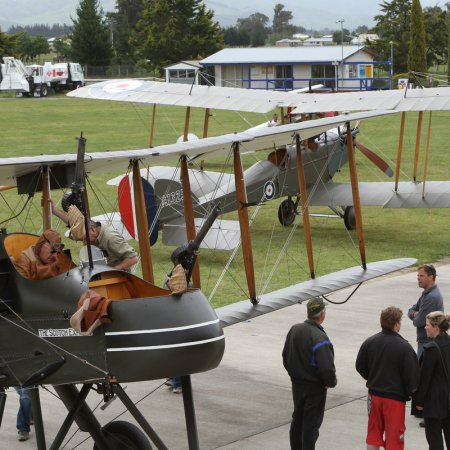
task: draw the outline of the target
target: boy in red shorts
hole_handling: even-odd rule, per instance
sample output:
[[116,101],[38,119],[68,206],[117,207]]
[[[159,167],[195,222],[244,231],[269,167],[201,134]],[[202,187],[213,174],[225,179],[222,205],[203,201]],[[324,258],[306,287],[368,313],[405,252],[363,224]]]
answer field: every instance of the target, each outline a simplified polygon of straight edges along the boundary
[[361,346],[356,361],[356,369],[365,380],[369,391],[368,400],[368,410],[369,416],[367,438],[366,437],[367,450],[376,450],[383,446],[387,450],[404,450],[405,414],[405,404],[417,389],[419,378],[419,369],[416,353],[412,347],[399,333],[401,326],[402,311],[395,307],[389,307],[381,312],[380,321],[382,331],[368,338]]

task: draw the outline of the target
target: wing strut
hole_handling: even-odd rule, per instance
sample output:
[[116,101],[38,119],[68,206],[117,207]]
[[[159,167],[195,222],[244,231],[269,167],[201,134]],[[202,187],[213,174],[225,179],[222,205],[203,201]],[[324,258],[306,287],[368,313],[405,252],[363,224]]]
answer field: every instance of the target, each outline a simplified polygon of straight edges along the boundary
[[401,121],[401,125],[399,137],[399,140],[397,156],[396,168],[395,181],[395,192],[397,192],[398,188],[400,172],[401,161],[403,146],[404,137],[405,121],[405,112],[402,112]]
[[365,271],[366,265],[365,245],[362,224],[362,220],[361,207],[359,193],[358,180],[356,168],[355,157],[352,134],[350,124],[350,122],[346,122],[346,127],[348,155],[352,192],[353,202],[355,213],[355,218],[358,237],[361,260],[362,266]]
[[[204,113],[204,119],[203,134],[203,138],[207,138],[208,136],[209,126],[210,108],[205,108]],[[204,166],[204,160],[201,160],[200,163],[200,170],[202,170],[203,172]]]
[[242,243],[242,247],[247,283],[249,291],[249,298],[253,304],[257,304],[255,277],[252,252],[248,213],[246,206],[247,200],[242,166],[242,162],[240,157],[239,142],[233,143],[234,165],[234,169],[236,192],[236,199]]
[[[194,214],[190,184],[188,168],[187,157],[183,156],[181,159],[181,178],[183,193],[183,202],[185,217],[186,232],[187,242],[193,241],[196,235],[195,231]],[[198,257],[196,257],[192,273],[193,286],[200,289],[201,285]]]
[[151,125],[150,135],[149,144],[149,148],[153,148],[154,134],[155,122],[156,108],[156,104],[157,103],[153,104],[152,114]]
[[48,166],[44,166],[42,173],[42,195],[43,217],[43,227],[44,231],[51,228],[51,214],[49,198],[50,200],[50,189],[49,170]]
[[185,121],[183,137],[183,141],[187,141],[188,139],[189,128],[190,122],[190,114],[191,110],[190,106],[187,106],[185,116]]
[[312,247],[311,231],[309,217],[309,213],[307,201],[307,197],[306,182],[302,158],[301,144],[299,135],[296,133],[296,144],[297,164],[297,168],[299,184],[299,188],[303,221],[305,239],[306,247],[311,278],[315,279],[315,274]]
[[422,198],[425,198],[425,188],[427,172],[429,153],[430,142],[431,136],[432,113],[430,110],[429,115],[428,129],[427,136],[426,149],[425,154],[424,169],[422,183],[423,181],[422,192]]
[[210,108],[205,108],[204,115],[204,121],[203,134],[203,138],[209,137],[208,136],[209,121],[210,113]]
[[420,148],[421,138],[421,134],[423,115],[423,111],[419,111],[417,127],[416,142],[414,159],[413,178],[414,182],[418,181],[417,180],[417,174],[418,160]]
[[150,242],[148,234],[149,234],[149,229],[143,189],[138,159],[131,161],[133,173],[133,187],[136,216],[136,224],[139,243],[139,247],[141,259],[142,271],[143,279],[152,283],[154,283],[154,278]]

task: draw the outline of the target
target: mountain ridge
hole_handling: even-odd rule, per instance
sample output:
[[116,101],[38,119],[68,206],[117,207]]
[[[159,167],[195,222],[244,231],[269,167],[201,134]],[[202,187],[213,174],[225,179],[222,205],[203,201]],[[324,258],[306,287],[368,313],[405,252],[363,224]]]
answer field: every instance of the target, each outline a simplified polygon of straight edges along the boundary
[[[299,0],[280,0],[279,3],[283,4],[285,10],[292,11],[293,17],[292,24],[309,29],[319,30],[326,29],[337,30],[340,26],[337,21],[344,18],[343,26],[351,31],[362,25],[372,26],[374,22],[373,17],[380,14],[378,1],[368,0],[317,0],[313,2],[302,1],[299,7]],[[5,32],[11,25],[54,24],[72,24],[71,17],[76,17],[76,9],[80,0],[38,0],[0,0],[0,27]],[[220,0],[204,0],[205,5],[215,12],[214,17],[222,26],[234,26],[238,18],[245,18],[256,12],[262,13],[268,16],[271,24],[273,17],[273,8],[278,1],[268,0],[247,0],[237,3]],[[104,12],[115,11],[116,0],[99,0]],[[438,5],[442,2],[435,0],[421,0],[422,7]]]

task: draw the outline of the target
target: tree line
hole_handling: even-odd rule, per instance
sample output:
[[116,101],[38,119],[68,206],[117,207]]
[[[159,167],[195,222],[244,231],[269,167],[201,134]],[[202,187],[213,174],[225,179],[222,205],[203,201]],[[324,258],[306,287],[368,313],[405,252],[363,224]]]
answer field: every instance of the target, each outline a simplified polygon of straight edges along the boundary
[[[60,58],[71,58],[85,65],[102,66],[113,64],[133,64],[159,73],[164,66],[182,60],[203,58],[223,48],[237,46],[241,47],[270,45],[279,39],[289,37],[294,33],[306,33],[306,28],[292,24],[293,14],[280,3],[274,5],[272,20],[263,13],[255,13],[245,18],[239,18],[234,26],[222,28],[215,19],[213,11],[207,8],[202,0],[116,0],[115,12],[104,12],[98,0],[80,0],[72,25],[56,25],[49,27],[38,25],[10,28],[8,33],[0,32],[0,56],[10,55],[32,59],[49,51],[44,36],[51,32],[61,36],[54,44],[54,50]],[[332,38],[336,43],[349,42],[354,33],[375,33],[380,39],[364,44],[375,52],[380,60],[389,60],[393,52],[395,73],[402,73],[412,69],[426,72],[430,66],[446,64],[448,60],[450,5],[445,9],[435,6],[422,9],[419,0],[385,0],[380,4],[381,14],[376,16],[374,27],[361,26],[351,32],[346,28],[335,30]]]
[[36,24],[23,26],[17,25],[12,26],[7,30],[8,34],[12,34],[25,33],[30,37],[43,36],[47,38],[60,37],[64,37],[70,34],[72,30],[72,25],[62,24],[55,24],[51,25],[41,24]]

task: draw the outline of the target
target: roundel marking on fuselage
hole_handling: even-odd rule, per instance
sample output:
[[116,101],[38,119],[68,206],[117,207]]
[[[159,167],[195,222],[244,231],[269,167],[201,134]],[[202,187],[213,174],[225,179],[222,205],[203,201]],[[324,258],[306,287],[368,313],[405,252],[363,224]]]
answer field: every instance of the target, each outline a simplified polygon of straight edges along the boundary
[[266,181],[266,182],[264,185],[264,197],[266,200],[270,200],[274,198],[276,191],[275,185],[273,181]]

